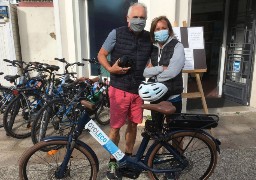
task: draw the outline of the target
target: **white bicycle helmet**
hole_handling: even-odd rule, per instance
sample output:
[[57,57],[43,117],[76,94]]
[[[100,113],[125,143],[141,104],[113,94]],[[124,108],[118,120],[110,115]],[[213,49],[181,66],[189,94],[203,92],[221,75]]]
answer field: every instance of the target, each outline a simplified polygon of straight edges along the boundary
[[149,101],[150,102],[155,101],[159,99],[165,95],[168,90],[168,89],[163,83],[155,82],[157,83],[152,83],[143,81],[140,85],[139,88],[139,94],[141,98],[145,101]]

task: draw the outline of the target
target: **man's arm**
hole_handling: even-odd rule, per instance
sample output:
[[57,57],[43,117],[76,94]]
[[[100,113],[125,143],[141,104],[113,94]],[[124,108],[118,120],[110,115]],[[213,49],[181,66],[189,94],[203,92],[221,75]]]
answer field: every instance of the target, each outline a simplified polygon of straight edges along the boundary
[[109,72],[115,74],[126,74],[127,72],[130,68],[131,67],[123,68],[118,65],[119,59],[111,66],[110,65],[107,59],[107,57],[109,53],[103,48],[101,48],[98,54],[98,60],[101,65]]
[[108,51],[107,51],[103,48],[101,48],[98,54],[98,60],[99,62],[105,69],[111,73],[112,73],[111,71],[111,67],[107,59],[108,53],[109,55]]
[[111,66],[108,61],[107,58],[107,57],[109,54],[113,49],[115,45],[116,41],[116,30],[112,30],[109,34],[103,45],[100,50],[98,54],[98,60],[99,62],[108,72],[116,74],[124,74],[131,68],[122,68],[118,66],[118,64],[119,60],[118,60]]

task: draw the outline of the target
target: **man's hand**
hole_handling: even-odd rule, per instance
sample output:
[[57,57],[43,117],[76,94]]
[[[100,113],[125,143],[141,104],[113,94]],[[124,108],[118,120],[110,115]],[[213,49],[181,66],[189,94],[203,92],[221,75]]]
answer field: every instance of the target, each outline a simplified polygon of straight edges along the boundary
[[110,66],[110,64],[108,62],[107,57],[109,53],[103,48],[101,48],[98,54],[98,59],[101,65],[109,72],[115,74],[126,74],[127,72],[130,68],[131,67],[123,68],[119,66],[118,65],[118,64],[120,60],[119,58],[113,65],[114,66]]
[[120,60],[121,59],[118,59],[109,70],[110,73],[117,74],[126,74],[131,67],[129,67],[123,68],[118,65],[118,64]]

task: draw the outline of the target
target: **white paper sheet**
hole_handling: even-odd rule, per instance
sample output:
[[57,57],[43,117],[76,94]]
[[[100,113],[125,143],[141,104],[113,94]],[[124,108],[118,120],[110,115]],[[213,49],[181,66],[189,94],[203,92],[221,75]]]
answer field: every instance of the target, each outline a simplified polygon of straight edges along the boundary
[[185,57],[186,61],[185,59],[185,64],[183,69],[186,70],[194,70],[194,58],[193,49],[189,48],[184,48],[185,53]]
[[193,28],[188,28],[188,40],[189,48],[194,49],[204,49],[204,45],[203,28],[201,27],[191,27]]

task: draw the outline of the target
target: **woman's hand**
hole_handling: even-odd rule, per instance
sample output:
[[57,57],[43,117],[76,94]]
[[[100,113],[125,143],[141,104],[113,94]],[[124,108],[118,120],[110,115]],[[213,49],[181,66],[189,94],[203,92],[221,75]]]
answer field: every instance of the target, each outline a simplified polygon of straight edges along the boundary
[[150,63],[148,63],[146,67],[149,68],[154,66]]
[[164,71],[165,70],[169,67],[167,66],[162,66]]

